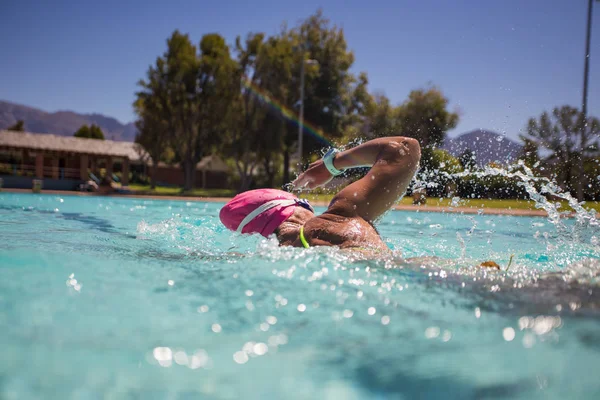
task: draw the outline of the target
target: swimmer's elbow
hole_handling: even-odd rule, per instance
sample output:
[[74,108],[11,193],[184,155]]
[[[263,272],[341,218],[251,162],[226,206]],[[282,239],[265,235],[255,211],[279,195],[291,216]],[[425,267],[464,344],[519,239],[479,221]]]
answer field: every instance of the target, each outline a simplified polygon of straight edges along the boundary
[[400,161],[405,162],[409,161],[412,164],[418,164],[421,157],[421,147],[417,139],[406,137],[394,137],[385,145],[385,149],[382,153],[382,158],[387,161],[398,162]]
[[408,156],[416,160],[417,163],[420,160],[421,156],[421,149],[420,144],[418,140],[413,138],[403,138],[404,143],[407,148],[408,146],[409,152]]

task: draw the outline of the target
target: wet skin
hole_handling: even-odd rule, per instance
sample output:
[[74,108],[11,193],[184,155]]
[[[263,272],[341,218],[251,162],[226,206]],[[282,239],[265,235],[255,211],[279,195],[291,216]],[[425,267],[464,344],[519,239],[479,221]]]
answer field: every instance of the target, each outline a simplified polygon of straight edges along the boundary
[[[418,167],[420,156],[420,145],[415,139],[403,137],[390,137],[372,140],[338,154],[334,161],[334,166],[339,169],[367,166],[371,167],[370,171],[361,179],[347,186],[334,197],[325,212],[319,216],[299,206],[290,218],[280,225],[275,232],[281,245],[303,247],[299,237],[300,227],[304,226],[304,235],[310,246],[336,246],[342,249],[358,249],[380,255],[391,253],[374,226],[375,221],[391,208],[406,190]],[[321,159],[313,164],[291,184],[295,189],[312,189],[325,185],[333,178]]]

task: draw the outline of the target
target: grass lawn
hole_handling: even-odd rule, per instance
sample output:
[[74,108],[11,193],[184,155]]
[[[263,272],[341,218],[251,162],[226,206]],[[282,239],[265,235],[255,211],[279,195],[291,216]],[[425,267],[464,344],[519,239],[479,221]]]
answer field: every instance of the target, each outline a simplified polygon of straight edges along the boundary
[[[131,190],[139,194],[175,196],[212,197],[232,197],[236,194],[236,190],[226,189],[195,189],[184,193],[180,187],[158,187],[154,190],[150,190],[150,185],[141,185],[133,184],[128,186]],[[455,206],[478,208],[522,209],[531,210],[536,210],[534,201],[511,199],[463,199],[461,198]],[[311,193],[305,192],[301,196],[313,202],[323,202],[328,203],[333,196],[332,194],[316,193]],[[452,198],[437,198],[429,197],[427,201],[426,205],[431,206],[451,206]],[[600,213],[600,202],[586,202],[583,208],[595,210]],[[412,199],[410,196],[406,196],[398,203],[404,205],[412,205]],[[571,211],[566,202],[561,202],[561,207],[558,211]]]
[[204,197],[231,197],[236,194],[236,190],[226,189],[204,189],[196,188],[185,192],[179,187],[168,187],[158,186],[153,190],[150,189],[150,185],[131,184],[127,187],[137,194],[173,196],[181,196]]
[[[462,198],[454,206],[477,208],[521,209],[530,210],[536,210],[534,201],[529,200],[509,199],[470,199]],[[438,206],[447,207],[452,205],[452,198],[433,198],[431,197],[427,199],[426,206]],[[333,196],[328,194],[313,194],[305,193],[301,196],[306,198],[310,201],[318,201],[329,202]],[[600,213],[600,202],[586,202],[583,208],[595,210]],[[398,203],[402,205],[412,205],[412,197],[406,196]],[[561,201],[561,206],[558,211],[572,211],[565,201]]]
[[[508,199],[461,199],[457,202],[459,206],[477,208],[490,208],[513,209],[520,209],[535,210],[535,202],[530,200]],[[452,201],[450,198],[427,198],[427,205],[438,206],[450,206]],[[596,211],[600,211],[600,202],[586,202],[583,207],[587,209],[592,209]],[[558,211],[572,211],[571,207],[569,207],[567,201],[561,201],[561,206]],[[401,204],[412,204],[412,198],[407,197],[401,200]]]

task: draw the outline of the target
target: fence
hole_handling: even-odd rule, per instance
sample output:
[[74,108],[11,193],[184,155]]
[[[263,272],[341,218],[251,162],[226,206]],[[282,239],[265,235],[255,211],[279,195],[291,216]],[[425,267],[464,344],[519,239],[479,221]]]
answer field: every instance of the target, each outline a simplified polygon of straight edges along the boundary
[[[8,175],[28,177],[36,177],[36,165],[28,165],[0,163],[0,175]],[[43,174],[43,177],[58,179],[80,179],[80,170],[76,168],[71,168],[44,166],[42,170]]]

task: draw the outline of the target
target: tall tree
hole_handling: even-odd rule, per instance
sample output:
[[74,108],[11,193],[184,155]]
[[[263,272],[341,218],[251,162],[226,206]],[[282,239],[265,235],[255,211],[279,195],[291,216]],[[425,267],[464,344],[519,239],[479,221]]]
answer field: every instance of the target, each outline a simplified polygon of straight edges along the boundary
[[385,100],[389,107],[389,100],[382,94],[375,94],[373,97],[368,91],[368,78],[366,72],[361,72],[355,80],[350,92],[350,104],[347,109],[344,124],[344,131],[343,135],[345,141],[367,136],[371,132],[371,128],[375,123],[372,117],[377,114],[377,106]]
[[400,132],[403,136],[412,137],[418,139],[422,147],[436,147],[443,144],[447,131],[456,127],[459,119],[459,114],[447,111],[448,100],[439,89],[433,87],[426,90],[422,89],[414,90],[410,92],[408,100],[401,105],[398,110],[398,124],[400,128]]
[[217,34],[208,34],[203,36],[200,42],[200,52],[199,56],[200,64],[199,72],[197,76],[196,101],[199,112],[199,119],[195,122],[194,171],[195,165],[204,155],[214,152],[223,141],[232,126],[235,109],[232,105],[239,95],[240,82],[237,64],[231,57],[230,50],[223,37]]
[[15,124],[7,128],[7,130],[12,131],[16,131],[23,132],[24,130],[24,121],[22,120],[18,120]]
[[392,105],[387,97],[379,92],[367,98],[366,103],[362,112],[363,116],[359,133],[360,137],[364,137],[371,138],[388,136],[397,134],[398,127],[397,122],[397,109]]
[[227,140],[225,144],[226,154],[233,157],[240,179],[240,192],[248,189],[251,183],[254,172],[260,161],[261,143],[259,137],[263,132],[266,110],[263,103],[256,93],[256,88],[260,86],[260,75],[257,70],[264,37],[263,33],[256,34],[249,34],[243,43],[240,37],[236,38],[237,67],[236,76],[238,83],[239,96],[236,96],[235,102],[231,105],[235,110],[233,117],[234,122],[228,129]]
[[[331,24],[319,9],[315,14],[311,15],[298,26],[287,33],[293,43],[297,59],[294,64],[295,70],[292,76],[291,86],[298,89],[292,92],[299,101],[300,77],[300,70],[304,62],[305,78],[304,116],[307,121],[322,131],[328,140],[335,140],[341,138],[345,131],[348,116],[353,105],[352,100],[353,88],[361,82],[351,73],[350,69],[354,62],[354,54],[348,48],[343,29]],[[310,135],[304,134],[303,157],[323,146],[326,142],[319,138],[319,135]],[[317,61],[311,65],[305,62],[309,59]]]
[[[586,182],[585,176],[581,175],[576,178],[578,157],[589,157],[597,153],[598,145],[598,136],[600,132],[600,121],[596,118],[589,116],[585,122],[579,109],[567,105],[554,108],[551,114],[544,111],[538,119],[531,118],[528,123],[527,133],[524,138],[531,140],[541,147],[552,152],[545,160],[557,166],[559,183],[563,185],[566,190],[574,190],[577,186],[576,181]],[[586,135],[583,141],[580,135]],[[580,147],[580,143],[584,143],[584,147]]]
[[539,150],[539,146],[536,141],[526,137],[524,135],[520,135],[519,137],[523,143],[523,146],[517,158],[524,161],[525,165],[531,169],[535,168],[536,164],[540,161]]
[[101,140],[105,140],[104,135],[100,127],[94,124],[90,126],[84,124],[74,133],[74,137],[83,138],[87,138]]
[[[184,176],[184,190],[193,189],[195,178],[196,166],[202,157],[212,151],[216,143],[221,140],[227,128],[231,102],[233,98],[232,79],[234,72],[234,63],[229,54],[229,49],[220,35],[208,34],[201,39],[198,50],[192,43],[188,35],[175,31],[167,41],[167,49],[164,53],[160,75],[163,96],[158,96],[147,88],[147,92],[156,97],[168,126],[171,146],[183,166]],[[149,86],[148,81],[141,86]]]
[[169,115],[169,126],[171,133],[171,140],[174,150],[181,162],[184,174],[184,190],[192,189],[195,178],[196,165],[201,156],[197,153],[198,146],[197,133],[195,127],[199,112],[196,95],[197,89],[197,77],[199,73],[199,62],[195,47],[187,34],[183,34],[176,30],[167,41],[167,49],[163,57],[165,61],[165,68],[164,77],[168,95],[164,101],[166,109]]
[[170,124],[169,126],[170,112],[167,108],[169,103],[167,98],[168,94],[164,78],[165,61],[162,57],[158,57],[155,66],[151,66],[147,73],[147,81],[140,81],[139,84],[143,89],[136,94],[136,100],[134,103],[134,109],[138,117],[136,124],[138,132],[134,141],[142,146],[152,161],[151,184],[153,190],[156,186],[156,177],[158,168],[158,164],[164,156],[169,144]]
[[260,86],[264,96],[264,107],[266,108],[265,121],[263,133],[260,137],[260,155],[263,161],[263,167],[267,175],[269,185],[273,187],[275,174],[282,165],[277,163],[283,161],[283,183],[289,182],[290,156],[297,134],[297,126],[289,121],[293,119],[293,114],[289,112],[297,98],[298,88],[291,85],[295,69],[296,57],[294,50],[294,43],[285,32],[281,34],[269,37],[262,45],[257,64],[257,73],[259,77]]

